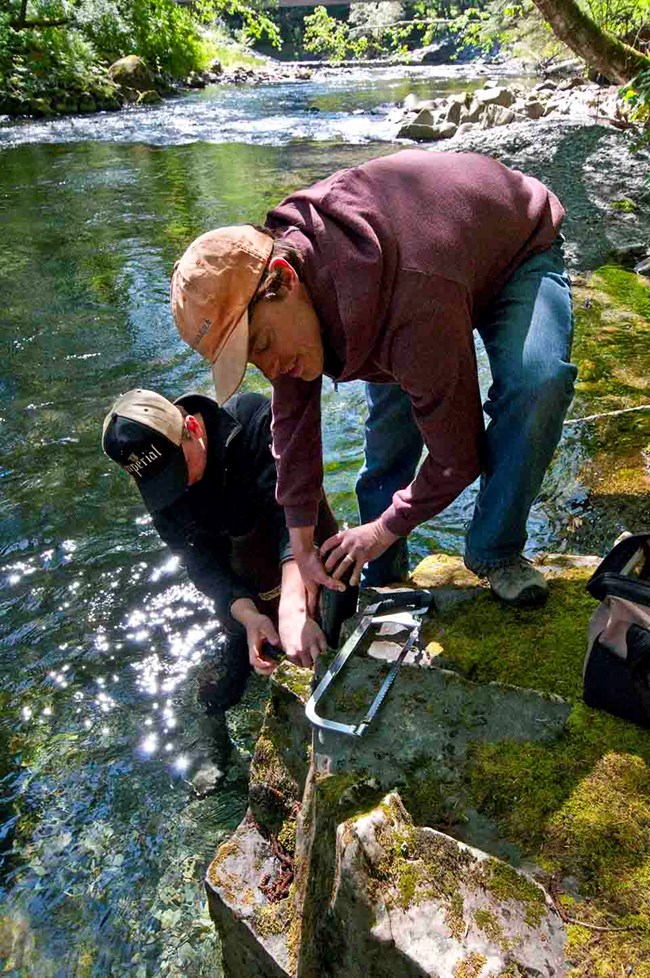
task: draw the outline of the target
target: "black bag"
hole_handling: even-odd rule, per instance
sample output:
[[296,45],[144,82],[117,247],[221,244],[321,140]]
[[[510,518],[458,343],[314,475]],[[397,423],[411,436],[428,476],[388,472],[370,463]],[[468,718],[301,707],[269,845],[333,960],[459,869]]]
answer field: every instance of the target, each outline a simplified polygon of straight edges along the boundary
[[601,602],[589,622],[589,641],[584,667],[584,700],[587,705],[601,709],[650,729],[650,532],[627,536],[617,543],[601,563],[587,584],[587,590]]

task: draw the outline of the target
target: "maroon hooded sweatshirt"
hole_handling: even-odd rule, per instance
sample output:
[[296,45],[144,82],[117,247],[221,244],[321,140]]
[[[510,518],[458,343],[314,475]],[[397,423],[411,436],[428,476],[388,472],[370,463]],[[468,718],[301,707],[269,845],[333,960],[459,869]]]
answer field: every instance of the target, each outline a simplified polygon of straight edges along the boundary
[[[406,150],[336,174],[288,197],[268,215],[266,224],[304,255],[303,280],[320,322],[325,355],[324,372],[339,383],[356,379],[399,384],[409,396],[428,453],[412,484],[397,492],[381,519],[388,530],[400,536],[439,513],[479,475],[483,422],[472,331],[513,271],[528,257],[551,246],[565,214],[559,200],[541,183],[486,156]],[[284,507],[288,527],[315,526],[322,482],[321,378],[310,382],[284,375],[273,383],[273,442],[278,468],[277,500]]]

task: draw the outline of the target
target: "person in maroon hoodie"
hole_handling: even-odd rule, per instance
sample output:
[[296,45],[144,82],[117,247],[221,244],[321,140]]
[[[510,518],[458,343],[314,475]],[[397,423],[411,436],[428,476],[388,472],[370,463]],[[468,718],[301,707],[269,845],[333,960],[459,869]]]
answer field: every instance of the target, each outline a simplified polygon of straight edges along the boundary
[[[268,214],[265,229],[246,225],[210,231],[194,241],[177,264],[171,282],[171,308],[181,336],[211,362],[219,404],[239,388],[248,360],[257,366],[273,385],[273,444],[278,470],[277,499],[284,508],[293,550],[306,586],[341,589],[344,575],[356,584],[364,567],[399,545],[414,527],[436,516],[480,474],[481,484],[466,540],[465,563],[477,574],[487,578],[496,596],[514,605],[538,604],[548,596],[544,578],[523,556],[528,515],[561,434],[563,419],[572,398],[576,371],[570,360],[573,325],[570,286],[564,268],[560,227],[565,212],[557,198],[540,182],[485,156],[406,150],[336,174],[290,196]],[[369,382],[371,409],[366,428],[366,467],[377,512],[359,526],[342,530],[315,551],[313,534],[322,480],[320,397],[323,373],[340,382],[359,379]],[[483,408],[490,420],[484,433],[473,333],[480,333],[490,362],[493,381]],[[427,451],[419,470],[414,474],[423,441]]]

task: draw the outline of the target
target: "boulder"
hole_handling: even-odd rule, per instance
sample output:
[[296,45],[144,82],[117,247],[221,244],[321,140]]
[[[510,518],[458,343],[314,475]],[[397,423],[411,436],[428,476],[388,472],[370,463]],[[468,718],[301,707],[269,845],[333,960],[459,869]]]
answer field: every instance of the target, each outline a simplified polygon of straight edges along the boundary
[[147,105],[156,104],[162,102],[162,97],[158,92],[152,89],[153,90],[147,90],[139,93],[135,102],[139,105]]
[[153,72],[148,68],[143,59],[136,55],[129,55],[113,63],[108,70],[108,74],[112,81],[117,85],[130,100],[136,101],[139,93],[155,90],[155,78]]
[[419,63],[425,65],[436,65],[447,64],[456,52],[456,43],[453,38],[449,37],[440,39],[425,47],[415,50],[411,52],[411,60],[415,63]]
[[533,99],[526,102],[522,105],[521,110],[528,118],[535,120],[541,118],[545,113],[545,107],[543,103],[537,99]]
[[[319,729],[311,735],[303,710],[312,687],[310,672],[282,663],[271,679],[271,698],[252,766],[249,812],[233,837],[220,848],[206,878],[210,911],[221,936],[225,978],[411,978],[428,975],[445,978],[588,975],[642,969],[650,948],[646,930],[623,930],[647,919],[638,894],[646,885],[641,857],[647,847],[649,734],[585,708],[579,701],[587,622],[595,603],[584,587],[599,559],[561,554],[538,559],[537,564],[549,579],[551,592],[547,606],[526,611],[501,607],[456,556],[431,555],[414,571],[413,584],[433,589],[434,605],[424,624],[422,641],[409,653],[396,682],[364,737],[352,738]],[[322,715],[345,722],[358,722],[404,640],[404,625],[389,623],[356,651],[319,707]],[[565,916],[609,929],[596,944],[573,923],[571,945],[565,950]]]
[[414,826],[397,793],[390,793],[368,813],[339,824],[336,835],[336,876],[328,914],[339,924],[337,961],[330,974],[335,978],[360,974],[362,963],[366,974],[414,975],[435,973],[436,978],[454,978],[467,974],[480,978],[502,974],[563,976],[566,972],[564,957],[565,927],[541,886],[504,863],[432,829]]
[[443,123],[436,125],[428,125],[412,123],[407,123],[400,128],[397,134],[397,138],[411,139],[420,142],[435,141],[452,137],[456,131],[456,126],[451,123]]
[[497,104],[488,104],[486,107],[481,119],[481,124],[482,128],[491,128],[497,126],[506,125],[517,120],[515,112],[510,109]]
[[550,92],[554,91],[558,88],[558,84],[549,79],[537,84],[532,90],[534,93],[541,92]]
[[413,125],[432,126],[434,121],[433,113],[427,108],[421,108],[411,123]]
[[506,108],[510,106],[514,103],[516,98],[514,94],[510,89],[503,87],[495,87],[481,89],[474,92],[474,98],[479,102],[485,105],[490,105],[501,106]]
[[584,77],[574,76],[561,81],[557,86],[557,90],[564,91],[584,86],[588,83]]
[[185,85],[190,88],[197,89],[205,88],[206,84],[206,80],[203,74],[201,74],[193,70],[185,79]]
[[642,260],[646,257],[648,249],[647,242],[637,241],[625,245],[614,247],[610,250],[608,257],[608,263],[619,265],[625,268],[635,269],[636,263]]
[[444,120],[457,126],[462,121],[464,121],[464,115],[466,115],[466,100],[464,96],[461,98],[453,98],[448,101],[447,109],[444,116]]
[[475,123],[479,122],[485,109],[485,104],[472,97],[466,104],[462,119],[462,123]]

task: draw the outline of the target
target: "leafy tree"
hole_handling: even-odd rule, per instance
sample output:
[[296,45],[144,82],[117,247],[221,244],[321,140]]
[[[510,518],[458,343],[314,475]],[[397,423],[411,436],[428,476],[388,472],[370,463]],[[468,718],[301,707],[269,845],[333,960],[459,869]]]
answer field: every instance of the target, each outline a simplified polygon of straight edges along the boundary
[[[590,66],[615,83],[624,84],[631,81],[634,76],[650,68],[650,59],[640,51],[620,40],[609,30],[600,26],[576,0],[532,0],[536,5],[557,36],[578,55],[586,60]],[[594,0],[592,9],[609,10],[606,2]]]
[[273,45],[279,46],[279,35],[276,25],[262,7],[263,0],[197,0],[190,6],[182,6],[174,0],[0,0],[4,6],[0,13],[0,103],[8,111],[36,110],[32,100],[55,97],[60,102],[60,89],[99,97],[101,102],[116,98],[105,76],[105,67],[122,56],[139,54],[152,70],[180,77],[207,67],[216,54],[215,27],[227,23],[237,30],[239,38],[246,43],[265,35]]
[[349,25],[330,16],[325,6],[316,6],[313,13],[304,17],[304,38],[303,42],[305,50],[318,54],[325,54],[332,62],[337,63],[348,58],[361,58],[365,53],[367,46],[367,41],[364,37],[356,40],[350,35]]

